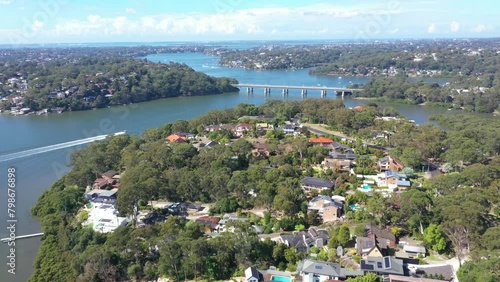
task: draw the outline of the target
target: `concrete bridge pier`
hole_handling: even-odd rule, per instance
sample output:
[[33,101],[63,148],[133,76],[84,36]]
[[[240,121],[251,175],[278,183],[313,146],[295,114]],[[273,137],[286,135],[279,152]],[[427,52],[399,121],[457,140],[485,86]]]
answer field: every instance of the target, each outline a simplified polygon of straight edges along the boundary
[[271,88],[264,88],[264,94],[267,96],[271,94]]
[[282,95],[284,96],[288,96],[288,89],[286,88],[285,87],[282,91]]
[[326,97],[327,92],[326,94],[326,92],[328,91],[324,90],[321,90],[321,96],[322,98]]
[[307,90],[306,89],[302,89],[301,92],[301,96],[303,97],[307,97]]
[[342,91],[341,94],[342,99],[344,99],[345,93],[345,91]]

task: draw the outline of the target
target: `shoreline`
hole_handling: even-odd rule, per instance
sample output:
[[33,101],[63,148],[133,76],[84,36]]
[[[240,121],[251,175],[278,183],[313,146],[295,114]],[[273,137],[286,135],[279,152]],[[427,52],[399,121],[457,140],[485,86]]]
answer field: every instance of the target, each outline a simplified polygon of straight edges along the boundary
[[16,117],[23,116],[49,116],[55,114],[59,115],[64,114],[70,112],[86,112],[103,109],[108,108],[112,108],[124,106],[136,105],[142,103],[160,100],[165,99],[172,99],[181,98],[194,97],[211,96],[227,94],[238,93],[242,91],[238,91],[236,92],[226,92],[213,94],[199,95],[184,96],[184,95],[173,97],[164,97],[156,99],[147,100],[134,103],[125,104],[117,105],[108,105],[104,107],[98,108],[93,108],[81,110],[71,111],[73,110],[67,110],[60,112],[48,112],[40,114],[37,113],[41,111],[35,111],[29,112],[25,114],[14,114],[9,110],[0,110],[0,116],[3,115]]

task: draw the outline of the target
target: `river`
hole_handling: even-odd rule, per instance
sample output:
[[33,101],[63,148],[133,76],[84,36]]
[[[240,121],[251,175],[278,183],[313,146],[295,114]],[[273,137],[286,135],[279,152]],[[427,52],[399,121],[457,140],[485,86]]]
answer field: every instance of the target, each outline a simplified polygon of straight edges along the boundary
[[[164,99],[136,104],[81,112],[74,112],[37,116],[18,116],[0,115],[0,131],[3,137],[0,141],[0,187],[2,212],[0,214],[2,225],[0,229],[0,238],[7,237],[7,187],[7,167],[15,167],[17,171],[16,217],[18,221],[16,227],[17,236],[41,232],[39,223],[30,216],[30,209],[42,192],[63,175],[69,171],[68,163],[71,152],[85,145],[70,147],[60,143],[126,130],[130,134],[139,134],[147,129],[180,119],[189,119],[215,109],[229,108],[241,103],[263,104],[268,99],[277,99],[298,100],[302,99],[299,91],[290,90],[288,97],[282,98],[280,91],[272,92],[270,98],[265,97],[262,89],[255,89],[253,95],[248,95],[244,92],[209,96]],[[333,87],[365,82],[367,78],[351,77],[340,78],[327,76],[313,76],[308,74],[308,70],[284,71],[255,71],[217,66],[217,57],[212,57],[202,54],[184,53],[182,54],[155,54],[146,57],[150,60],[164,62],[173,61],[185,63],[198,70],[214,76],[224,76],[235,77],[242,83],[259,83],[314,86],[325,85]],[[16,275],[7,274],[7,265],[8,245],[0,242],[0,250],[2,266],[0,270],[0,281],[25,282],[33,271],[32,267],[40,241],[39,237],[16,241]],[[430,115],[448,112],[444,109],[400,104],[377,103],[382,106],[394,108],[407,117],[419,123],[427,122]],[[25,157],[2,162],[2,158],[9,154],[55,144],[62,144],[52,148],[62,148],[57,150],[41,149],[36,155],[30,151],[24,153]],[[369,101],[348,99],[343,102],[349,107],[365,104]],[[319,92],[309,91],[308,98],[320,98]],[[338,99],[332,93],[328,93],[328,99]]]

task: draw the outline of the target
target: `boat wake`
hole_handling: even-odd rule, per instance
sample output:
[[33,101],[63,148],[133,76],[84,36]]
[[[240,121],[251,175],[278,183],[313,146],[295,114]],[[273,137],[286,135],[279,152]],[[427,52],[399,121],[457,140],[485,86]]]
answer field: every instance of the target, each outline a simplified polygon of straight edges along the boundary
[[203,65],[201,66],[204,68],[216,69],[220,67],[217,66]]
[[100,135],[94,137],[86,138],[78,140],[61,143],[42,147],[27,150],[19,152],[13,153],[8,154],[0,156],[0,163],[17,159],[31,156],[48,152],[57,150],[90,143],[96,141],[103,140],[109,135]]

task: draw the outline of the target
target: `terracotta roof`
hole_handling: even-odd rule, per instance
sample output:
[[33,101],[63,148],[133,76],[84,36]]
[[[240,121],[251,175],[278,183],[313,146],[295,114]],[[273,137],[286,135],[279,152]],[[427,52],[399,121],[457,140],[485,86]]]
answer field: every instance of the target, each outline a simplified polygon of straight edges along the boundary
[[174,134],[172,134],[167,137],[166,138],[167,141],[171,143],[173,142],[182,143],[182,142],[186,142],[187,138],[186,136],[182,135]]
[[309,142],[314,143],[333,143],[334,141],[332,139],[324,137],[319,137],[315,138],[309,138]]

